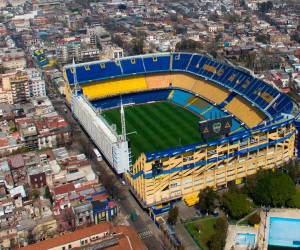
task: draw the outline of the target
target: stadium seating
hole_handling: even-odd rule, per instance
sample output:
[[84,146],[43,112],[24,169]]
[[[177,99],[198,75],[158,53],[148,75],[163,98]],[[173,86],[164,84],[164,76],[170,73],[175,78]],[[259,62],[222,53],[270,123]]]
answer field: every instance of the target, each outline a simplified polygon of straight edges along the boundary
[[148,89],[147,88],[147,87],[145,79],[142,75],[141,77],[134,77],[118,79],[111,80],[95,83],[88,85],[84,85],[83,88],[82,86],[84,95],[88,97],[87,98],[91,100],[96,99],[103,97],[110,96],[132,92],[140,91]]
[[265,116],[257,109],[253,107],[240,97],[236,96],[237,97],[234,97],[232,101],[228,103],[225,107],[228,111],[245,123],[247,126],[251,128],[257,125],[262,121],[264,120]]
[[179,53],[175,53],[171,56],[173,56],[172,61],[172,67],[173,71],[185,71],[189,63],[192,56],[192,54]]
[[[248,102],[252,103],[269,116],[276,117],[283,113],[291,113],[294,105],[291,99],[287,96],[263,81],[253,76],[246,71],[218,61],[203,55],[187,53],[176,53],[169,53],[146,55],[124,58],[119,61],[114,61],[110,60],[76,65],[77,82],[87,89],[84,85],[109,79],[137,75],[147,75],[147,84],[149,88],[158,88],[160,84],[162,88],[168,86],[169,78],[161,75],[151,78],[150,74],[157,73],[164,73],[170,76],[170,82],[175,87],[193,91],[214,102],[223,106],[232,102],[229,100],[225,101],[230,92],[234,92],[246,99]],[[67,80],[70,85],[74,85],[74,70],[71,64],[65,68],[65,75]],[[133,86],[124,89],[128,91],[135,91],[135,87]],[[105,92],[117,93],[121,93],[121,90],[115,91],[108,90]],[[89,96],[96,96],[91,91],[87,91]],[[99,91],[93,88],[93,92]],[[203,81],[197,80],[205,78]],[[138,84],[137,89],[141,89]],[[104,96],[109,93],[103,93]],[[208,84],[204,80],[209,82]]]
[[[214,119],[227,116],[228,115],[217,107],[214,106],[208,102],[199,97],[197,97],[190,93],[185,91],[179,90],[176,89],[171,91],[168,99],[172,102],[176,104],[184,107],[197,114],[205,119],[209,120],[210,119]],[[233,130],[237,129],[240,125],[236,120],[233,124],[232,130]]]
[[[106,79],[111,77],[112,76],[116,77],[117,76],[121,76],[122,74],[121,67],[115,62],[110,61],[106,62],[81,66],[76,67],[76,70],[77,80],[79,84],[93,82]],[[67,69],[66,73],[71,84],[73,84],[74,80],[73,69],[69,68],[70,69]]]
[[170,71],[170,56],[168,55],[162,56],[164,55],[158,56],[154,55],[152,56],[148,56],[143,58],[145,68],[146,72],[150,73],[153,72],[158,72],[162,71],[163,72]]
[[220,108],[224,108],[228,103],[232,101],[232,100],[237,94],[235,92],[231,92],[225,100],[221,103],[219,105]]
[[169,86],[171,82],[171,78],[170,74],[163,73],[161,74],[156,74],[146,75],[145,77],[147,85],[149,89],[154,89],[165,88],[169,87]]
[[212,83],[202,80],[199,79],[196,84],[195,83],[192,89],[191,88],[192,92],[193,92],[198,94],[213,102],[218,104],[223,102],[228,96],[229,95],[229,91]]
[[193,98],[194,95],[188,92],[183,91],[179,90],[173,90],[170,92],[169,99],[170,100],[174,103],[184,107],[188,105],[188,101],[192,98]]
[[176,87],[181,88],[187,90],[191,90],[194,85],[197,81],[197,79],[191,75],[180,73],[172,73],[171,76],[171,82],[173,87]]
[[[126,94],[122,95],[122,103],[125,104],[140,104],[150,102],[167,100],[168,97],[171,91],[172,90],[166,89],[162,89],[164,90],[155,90],[142,92]],[[102,110],[114,108],[120,106],[121,100],[120,96],[113,96],[115,97],[102,98],[97,100],[91,101],[92,105],[97,108],[101,108]]]
[[134,57],[136,58],[132,58],[124,59],[120,61],[123,72],[124,75],[139,74],[145,73],[145,69],[143,65],[143,61],[141,57]]

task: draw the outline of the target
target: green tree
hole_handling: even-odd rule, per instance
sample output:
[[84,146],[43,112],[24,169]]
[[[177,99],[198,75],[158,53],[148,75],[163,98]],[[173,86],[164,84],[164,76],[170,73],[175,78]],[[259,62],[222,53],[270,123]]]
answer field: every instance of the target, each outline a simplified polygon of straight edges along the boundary
[[217,204],[219,197],[216,191],[215,191],[211,188],[207,187],[209,188],[206,188],[202,191],[199,194],[199,201],[198,205],[199,209],[206,212],[207,213],[211,213],[214,211],[217,206]]
[[124,47],[124,42],[121,36],[119,35],[113,35],[112,38],[112,42],[116,44],[118,46],[122,48]]
[[241,218],[250,212],[251,208],[251,204],[246,195],[245,194],[233,191],[228,191],[230,192],[225,193],[222,198],[222,203],[227,213],[234,219],[239,219]]
[[299,167],[298,163],[295,161],[291,161],[288,163],[284,166],[283,165],[283,170],[292,180],[296,185],[298,178],[300,174]]
[[249,224],[253,226],[256,224],[259,224],[261,220],[260,215],[257,213],[255,213],[251,215],[248,219]]
[[100,40],[98,36],[96,36],[96,45],[97,49],[102,50],[102,46]]
[[216,222],[214,226],[214,232],[211,236],[207,243],[209,249],[212,250],[223,250],[225,246],[226,241],[226,237],[227,233],[228,225],[227,221],[225,217],[219,217]]
[[37,189],[33,189],[31,193],[33,199],[35,199],[39,198],[40,195],[40,191]]
[[295,185],[290,177],[286,174],[280,171],[274,171],[276,172],[268,171],[262,171],[257,174],[250,182],[253,189],[247,188],[250,194],[256,204],[261,205],[279,207],[288,205],[288,203],[292,198],[296,191]]
[[144,52],[144,38],[142,37],[138,37],[140,38],[134,38],[132,41],[132,54],[137,55],[143,54]]
[[255,39],[256,37],[256,41],[261,43],[268,44],[270,41],[269,35],[265,34],[258,33],[260,34],[256,34]]
[[175,49],[177,50],[175,51],[188,52],[196,52],[202,49],[203,49],[202,44],[198,42],[191,39],[183,39],[183,40],[177,43]]
[[53,203],[53,197],[51,192],[50,191],[49,187],[47,186],[46,185],[44,196],[47,200],[48,198],[51,203],[52,205]]
[[174,225],[176,224],[178,218],[179,210],[177,206],[174,207],[170,209],[168,214],[168,218],[167,220],[169,224]]
[[258,3],[258,8],[259,12],[261,12],[263,14],[267,13],[271,10],[273,9],[273,3],[271,1],[267,1],[267,2]]

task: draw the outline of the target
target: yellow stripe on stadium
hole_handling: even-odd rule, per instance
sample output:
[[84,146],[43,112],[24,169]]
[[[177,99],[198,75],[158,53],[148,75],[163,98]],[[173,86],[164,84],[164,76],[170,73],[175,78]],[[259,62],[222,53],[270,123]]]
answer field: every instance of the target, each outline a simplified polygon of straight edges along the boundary
[[136,76],[138,77],[133,77],[118,79],[104,81],[98,82],[94,82],[94,83],[82,86],[83,92],[86,97],[90,100],[108,96],[127,93],[140,91],[145,90],[147,89],[147,85],[144,77],[142,76]]

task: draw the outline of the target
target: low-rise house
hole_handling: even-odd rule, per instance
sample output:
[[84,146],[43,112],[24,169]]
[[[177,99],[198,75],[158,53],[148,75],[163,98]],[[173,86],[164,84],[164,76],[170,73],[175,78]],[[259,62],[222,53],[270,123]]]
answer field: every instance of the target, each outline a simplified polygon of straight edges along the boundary
[[12,156],[8,157],[8,161],[13,178],[15,184],[20,183],[25,183],[27,178],[27,173],[23,156],[20,154],[19,154]]

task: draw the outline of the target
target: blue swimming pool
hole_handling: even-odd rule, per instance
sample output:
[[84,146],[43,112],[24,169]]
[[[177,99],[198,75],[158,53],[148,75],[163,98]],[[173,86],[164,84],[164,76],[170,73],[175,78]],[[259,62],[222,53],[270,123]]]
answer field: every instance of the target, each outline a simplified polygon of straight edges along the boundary
[[300,246],[300,219],[284,218],[274,217],[270,217],[269,224],[269,228],[268,245],[277,246],[290,247],[299,248]]
[[255,243],[255,239],[256,235],[255,234],[247,233],[239,233],[236,235],[235,242],[238,245],[246,246],[250,246],[251,248],[254,247]]

